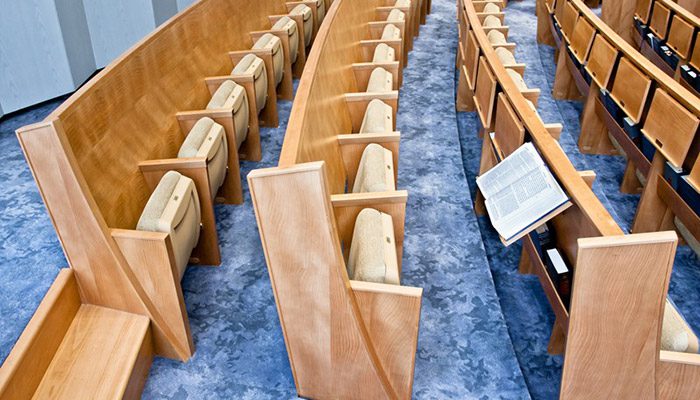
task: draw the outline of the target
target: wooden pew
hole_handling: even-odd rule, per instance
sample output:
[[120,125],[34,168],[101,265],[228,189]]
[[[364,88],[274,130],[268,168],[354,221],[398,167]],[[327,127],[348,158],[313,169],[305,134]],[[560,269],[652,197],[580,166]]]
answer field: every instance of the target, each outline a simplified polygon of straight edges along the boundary
[[[593,397],[680,399],[691,398],[698,390],[697,381],[700,376],[700,355],[661,351],[659,341],[668,285],[678,237],[671,231],[625,235],[590,189],[594,176],[586,171],[576,171],[564,152],[506,73],[479,24],[475,11],[469,2],[465,1],[467,24],[472,30],[463,33],[463,37],[473,37],[479,49],[481,63],[488,65],[490,74],[501,89],[497,97],[495,133],[491,144],[491,135],[486,135],[482,149],[481,170],[485,171],[528,139],[534,144],[571,199],[573,206],[551,220],[557,248],[572,267],[575,281],[570,306],[566,305],[549,275],[531,237],[527,236],[522,240],[523,247],[519,272],[537,275],[556,317],[548,350],[553,353],[566,353],[560,396],[563,400]],[[588,66],[590,71],[595,72],[595,81],[607,83],[610,79],[608,57]],[[596,49],[595,40],[588,51],[588,41],[575,39],[581,56]],[[606,55],[604,42],[600,42],[596,51]],[[568,38],[574,40],[574,28]],[[562,36],[562,46],[568,43]],[[564,49],[559,53],[569,57]],[[602,314],[601,309],[610,310]]]
[[[376,9],[383,0],[334,0],[316,37],[316,44],[301,78],[285,136],[278,167],[252,171],[248,177],[256,216],[298,395],[311,398],[411,398],[414,364],[419,323],[422,289],[397,285],[351,280],[346,267],[356,219],[362,209],[372,208],[391,216],[396,254],[400,276],[407,192],[402,190],[366,193],[346,193],[346,188],[352,188],[362,152],[372,142],[392,151],[393,171],[397,175],[400,134],[396,132],[357,134],[368,100],[379,97],[396,112],[398,92],[366,93],[367,81],[374,65],[368,50],[369,22],[376,20]],[[380,65],[395,74],[400,74],[400,60]]]
[[[149,164],[148,160],[169,160],[175,156],[184,139],[182,127],[176,116],[180,111],[201,109],[211,96],[204,78],[228,74],[232,70],[227,52],[248,49],[253,45],[249,32],[269,26],[269,16],[286,12],[286,6],[278,0],[265,0],[236,5],[226,0],[203,0],[168,21],[103,70],[40,123],[19,129],[18,136],[71,267],[75,271],[83,303],[147,316],[151,322],[155,354],[187,361],[194,349],[179,281],[175,277],[171,264],[172,248],[167,234],[134,230],[158,174],[162,174],[162,165]],[[213,213],[204,212],[202,249],[191,261],[219,264],[218,246],[211,236],[215,231]],[[172,167],[195,181],[200,194],[206,193],[202,160],[175,161]],[[244,143],[242,148],[247,157],[250,147]],[[201,205],[212,204],[210,198]]]
[[66,268],[61,270],[15,345],[0,369],[0,397],[8,399],[44,398],[60,399],[97,398],[139,398],[143,389],[153,357],[153,339],[148,317],[104,307],[83,303],[80,296],[79,287],[74,271]]

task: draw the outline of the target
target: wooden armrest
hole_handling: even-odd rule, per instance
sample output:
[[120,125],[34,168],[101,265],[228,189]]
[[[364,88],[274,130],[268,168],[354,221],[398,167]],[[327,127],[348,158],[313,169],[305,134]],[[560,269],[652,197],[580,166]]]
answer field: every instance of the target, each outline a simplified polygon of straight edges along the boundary
[[352,122],[352,131],[357,132],[360,130],[366,109],[370,101],[376,99],[381,100],[392,108],[393,129],[396,129],[396,115],[398,107],[398,91],[392,91],[390,92],[381,92],[371,93],[367,92],[353,93],[346,93],[344,96]]
[[366,39],[359,42],[363,55],[363,60],[367,62],[372,61],[374,53],[375,47],[381,43],[386,44],[394,50],[396,60],[402,63],[403,57],[403,45],[402,39],[388,39],[384,40],[378,39]]
[[521,91],[521,93],[526,99],[531,101],[535,106],[536,107],[538,103],[538,101],[540,94],[540,89],[536,88],[532,89],[528,89]]
[[585,170],[583,171],[578,171],[579,174],[586,184],[591,188],[596,178],[596,175],[595,171],[591,170]]
[[401,79],[400,68],[398,60],[393,62],[385,63],[362,62],[364,63],[353,63],[352,68],[355,76],[356,82],[358,88],[366,88],[367,86],[372,72],[375,68],[380,67],[391,73],[392,73],[393,83],[393,89],[396,90],[400,87]]
[[399,30],[402,41],[406,36],[406,28],[405,21],[396,22],[378,21],[369,21],[368,24],[371,39],[380,40],[385,26],[390,25],[390,24],[396,26]]
[[142,172],[148,171],[165,170],[172,170],[184,168],[206,168],[207,164],[204,156],[199,158],[179,158],[165,159],[147,160],[139,162],[138,166]]
[[550,123],[548,124],[544,124],[545,129],[546,129],[551,136],[557,141],[559,141],[561,133],[563,129],[563,125],[559,123]]
[[506,68],[511,69],[515,71],[522,76],[524,75],[526,67],[526,64],[522,63],[517,63],[515,64],[504,64],[503,67]]

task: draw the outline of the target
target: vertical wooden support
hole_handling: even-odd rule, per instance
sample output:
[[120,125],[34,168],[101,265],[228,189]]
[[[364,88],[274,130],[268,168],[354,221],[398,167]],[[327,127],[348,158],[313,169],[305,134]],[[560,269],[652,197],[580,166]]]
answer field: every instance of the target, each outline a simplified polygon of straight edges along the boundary
[[581,131],[579,137],[578,146],[580,151],[585,154],[618,154],[617,150],[612,144],[608,135],[608,128],[599,114],[606,111],[602,109],[602,104],[599,99],[600,88],[594,79],[592,80],[581,116]]
[[620,399],[656,399],[656,368],[659,357],[660,342],[663,314],[673,261],[677,244],[677,237],[674,232],[656,232],[644,234],[579,239],[576,266],[576,279],[573,289],[560,398],[564,400],[613,398]]
[[526,248],[525,249],[524,244],[521,251],[521,255],[518,268],[518,272],[521,274],[533,274],[533,266]]
[[658,195],[658,180],[662,179],[665,158],[658,150],[654,156],[647,178],[646,184],[638,205],[632,229],[633,233],[651,232],[669,229],[674,229],[673,220],[666,215],[671,212],[668,207]]
[[457,111],[464,111],[468,112],[475,111],[474,95],[473,91],[469,87],[467,80],[467,73],[466,66],[462,65],[460,69],[458,85],[457,92],[456,107]]
[[566,339],[566,332],[564,327],[557,317],[553,325],[551,334],[547,349],[548,354],[555,355],[561,355],[564,351]]
[[545,44],[551,46],[555,46],[555,41],[551,31],[550,26],[551,16],[548,11],[545,0],[536,0],[537,29],[537,42],[541,44]]
[[561,100],[580,100],[583,98],[580,94],[574,78],[567,64],[567,60],[568,54],[565,41],[562,41],[562,45],[559,49],[557,59],[557,64],[553,86],[553,98]]

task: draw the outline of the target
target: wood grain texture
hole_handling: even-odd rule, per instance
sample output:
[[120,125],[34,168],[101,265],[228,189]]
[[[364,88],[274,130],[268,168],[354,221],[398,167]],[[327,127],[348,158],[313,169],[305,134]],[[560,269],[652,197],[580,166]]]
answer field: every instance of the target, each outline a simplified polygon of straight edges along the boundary
[[[656,399],[655,372],[659,353],[662,315],[677,243],[675,232],[659,232],[654,233],[602,238],[580,239],[578,256],[576,260],[576,273],[570,309],[571,313],[562,381],[561,399],[596,398],[621,398]],[[644,293],[644,296],[635,296],[636,293]]]
[[[330,185],[325,176],[324,162],[314,162],[279,168],[272,168],[252,171],[248,178],[257,220],[297,390],[299,396],[314,398],[410,398],[410,384],[413,373],[413,364],[405,362],[415,336],[404,333],[401,342],[409,346],[405,353],[387,354],[391,347],[389,334],[401,329],[414,330],[417,317],[415,299],[406,303],[397,299],[385,303],[378,295],[400,293],[419,295],[419,289],[379,284],[373,287],[374,299],[360,303],[351,287],[344,262],[338,228],[331,201]],[[374,313],[385,307],[405,307],[415,316],[397,320],[383,319],[391,323],[390,329],[376,330]],[[345,207],[360,207],[357,199],[341,199]],[[346,0],[337,0],[331,8],[331,18],[335,5]],[[398,199],[397,205],[405,204],[405,200]]]
[[613,46],[601,35],[597,35],[594,40],[591,49],[585,68],[590,74],[592,79],[596,81],[599,87],[608,89],[608,84],[617,60],[618,54],[617,49]]
[[633,63],[626,57],[620,60],[617,71],[615,75],[610,94],[632,120],[640,123],[646,100],[650,92],[652,81],[649,77],[633,65]]

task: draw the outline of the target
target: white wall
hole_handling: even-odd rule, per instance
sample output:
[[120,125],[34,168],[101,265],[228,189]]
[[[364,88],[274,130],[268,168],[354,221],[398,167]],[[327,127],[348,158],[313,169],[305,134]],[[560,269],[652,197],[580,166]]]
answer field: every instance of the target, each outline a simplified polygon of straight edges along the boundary
[[105,66],[193,0],[0,0],[0,110],[9,113],[73,91],[98,69]]
[[178,11],[181,11],[189,6],[197,0],[177,0],[177,5]]

